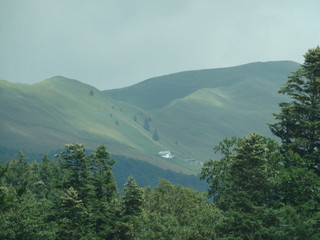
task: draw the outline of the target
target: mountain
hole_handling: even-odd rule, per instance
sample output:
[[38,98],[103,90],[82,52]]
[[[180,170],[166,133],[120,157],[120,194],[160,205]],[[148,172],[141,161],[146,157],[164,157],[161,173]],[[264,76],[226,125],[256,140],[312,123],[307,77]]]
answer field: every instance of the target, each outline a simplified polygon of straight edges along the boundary
[[147,111],[155,117],[155,125],[159,134],[165,137],[168,145],[173,149],[182,154],[182,158],[197,162],[207,161],[213,154],[213,146],[226,137],[236,136],[240,137],[251,132],[257,132],[272,137],[266,123],[273,121],[272,113],[278,111],[278,103],[285,100],[285,97],[277,93],[279,89],[286,81],[291,72],[296,71],[300,65],[290,61],[279,61],[277,62],[260,62],[242,65],[228,68],[201,70],[177,73],[150,79],[126,88],[104,91],[105,95],[119,101],[130,103]]
[[65,143],[84,143],[90,150],[101,144],[106,144],[112,153],[151,162],[158,166],[175,170],[181,169],[173,164],[158,157],[156,153],[165,147],[159,142],[152,140],[152,136],[141,126],[134,121],[132,113],[149,118],[148,113],[127,104],[118,102],[104,96],[95,88],[77,81],[61,77],[55,77],[33,85],[17,84],[4,81],[0,81],[1,103],[0,130],[1,134],[0,147],[8,149],[21,148],[34,153],[45,153],[57,149],[63,149]]
[[105,95],[109,96],[117,100],[127,102],[140,107],[146,110],[152,110],[164,107],[174,100],[183,98],[203,88],[220,88],[224,89],[229,88],[233,89],[237,98],[239,94],[246,95],[251,89],[244,89],[245,85],[266,85],[269,89],[269,93],[274,94],[274,87],[278,88],[286,79],[288,75],[299,67],[299,64],[289,61],[278,61],[276,62],[258,62],[232,67],[213,69],[199,70],[176,73],[149,79],[129,87],[104,91]]
[[[292,71],[296,71],[300,64],[287,61],[276,62],[254,63],[235,67],[182,72],[150,79],[126,88],[102,91],[78,81],[57,76],[32,85],[12,83],[5,81],[0,81],[0,104],[1,108],[0,123],[0,149],[17,149],[21,148],[33,153],[46,153],[56,149],[62,149],[65,143],[85,143],[88,149],[92,149],[101,144],[106,144],[111,153],[122,156],[146,161],[159,167],[185,173],[198,173],[201,168],[201,163],[210,159],[213,154],[212,147],[225,137],[246,135],[251,132],[256,131],[266,135],[270,134],[265,123],[273,121],[272,112],[278,112],[277,103],[283,101],[284,97],[277,94],[278,89],[282,86]],[[160,151],[169,151],[176,157],[172,159],[161,158],[157,153]]]

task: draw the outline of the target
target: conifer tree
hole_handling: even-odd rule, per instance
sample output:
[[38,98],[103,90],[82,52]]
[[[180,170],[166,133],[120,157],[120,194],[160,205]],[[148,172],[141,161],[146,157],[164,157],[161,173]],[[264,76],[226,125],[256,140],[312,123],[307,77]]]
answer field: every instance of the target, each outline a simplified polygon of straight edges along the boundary
[[124,195],[123,199],[124,203],[124,214],[127,215],[138,215],[141,213],[143,205],[143,190],[139,188],[138,187],[136,182],[133,177],[129,176],[125,185],[124,191]]
[[157,130],[158,129],[155,129],[152,136],[153,140],[158,141],[159,141],[159,136]]
[[145,239],[156,240],[160,239],[165,240],[177,239],[181,240],[188,239],[199,239],[207,240],[216,239],[216,227],[220,220],[221,215],[215,206],[207,202],[206,195],[193,190],[193,189],[172,184],[165,180],[160,180],[159,185],[153,189],[146,189],[144,194],[145,196],[145,202],[140,216],[136,221],[133,229],[135,238],[133,239]]
[[142,189],[138,187],[136,182],[133,177],[129,176],[125,184],[124,193],[122,200],[122,208],[120,220],[117,224],[116,228],[117,228],[119,233],[117,236],[118,239],[125,240],[135,239],[135,235],[139,228],[137,224],[140,220],[139,218],[143,208],[144,198]]
[[60,187],[61,183],[63,180],[63,172],[58,162],[54,161],[47,156],[44,156],[39,164],[38,174],[39,182],[43,184],[43,190],[42,194],[47,198],[54,198],[53,194],[54,195],[57,194],[58,191],[57,191]]
[[221,160],[215,161],[211,160],[205,164],[201,174],[201,178],[209,183],[209,193],[213,198],[215,203],[224,213],[225,219],[220,227],[220,234],[230,237],[232,239],[237,237],[240,239],[269,239],[273,234],[271,230],[277,222],[276,216],[271,207],[273,198],[273,180],[276,174],[276,168],[280,159],[280,155],[278,149],[278,145],[272,140],[257,134],[252,134],[248,136],[240,139],[237,138],[227,139],[220,143],[215,149],[216,152],[220,152],[223,156]]
[[95,197],[100,200],[110,201],[113,197],[117,196],[117,188],[112,171],[112,167],[116,161],[111,158],[109,153],[107,150],[105,145],[99,145],[96,150],[96,151],[91,153],[90,158],[90,169],[92,177],[91,176],[91,181],[94,187]]
[[18,197],[20,197],[27,192],[30,186],[31,182],[32,174],[30,166],[28,163],[27,158],[22,150],[20,150],[17,155],[12,161],[8,163],[8,171],[6,175],[6,181],[14,187],[16,191]]
[[96,151],[92,152],[89,157],[90,161],[90,175],[91,193],[89,198],[89,202],[88,206],[92,214],[92,219],[95,232],[97,237],[101,239],[115,239],[116,231],[117,231],[116,227],[120,214],[120,210],[119,203],[117,200],[118,196],[118,192],[115,180],[113,175],[112,168],[115,162],[111,157],[107,150],[105,145],[99,145],[96,149]]
[[306,160],[305,163],[311,169],[320,177],[320,46],[309,50],[304,56],[305,60],[300,69],[290,76],[284,87],[279,90],[279,93],[286,95],[291,99],[289,102],[283,102],[279,104],[281,112],[274,115],[277,122],[273,124],[269,124],[272,133],[281,139],[283,151],[287,151],[290,150],[298,154]]
[[89,193],[89,160],[86,155],[85,148],[83,144],[66,144],[66,150],[57,155],[60,159],[62,166],[66,171],[67,178],[64,181],[64,187],[67,188],[71,187],[75,189],[79,195],[80,199],[86,200],[87,196]]
[[58,239],[63,239],[68,240],[75,239],[73,240],[82,239],[92,239],[93,231],[89,213],[84,205],[82,200],[79,198],[78,193],[73,187],[66,190],[63,196],[61,196],[58,208],[57,209],[57,218],[58,228],[57,235]]
[[150,120],[149,119],[151,118],[145,118],[143,126],[145,130],[150,131]]
[[282,151],[283,157],[282,168],[279,175],[279,194],[281,202],[286,204],[286,208],[292,207],[297,219],[303,219],[300,224],[301,228],[292,228],[301,230],[295,231],[297,235],[303,235],[307,236],[303,229],[309,229],[307,239],[317,239],[320,235],[319,227],[320,217],[320,46],[309,50],[304,56],[304,62],[298,70],[291,75],[285,85],[278,92],[289,96],[289,101],[280,103],[281,112],[274,115],[276,123],[269,125],[273,134],[281,139],[282,143]]
[[10,192],[7,186],[5,186],[4,181],[4,177],[7,171],[7,168],[0,165],[0,214],[7,210],[9,210],[8,209],[12,202],[11,203],[12,198],[10,196]]

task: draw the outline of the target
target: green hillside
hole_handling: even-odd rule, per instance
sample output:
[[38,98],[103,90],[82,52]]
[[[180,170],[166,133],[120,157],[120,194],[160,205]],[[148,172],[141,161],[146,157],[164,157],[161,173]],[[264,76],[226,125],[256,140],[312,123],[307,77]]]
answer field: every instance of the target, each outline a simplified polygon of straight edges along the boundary
[[[62,149],[66,143],[83,143],[90,149],[102,143],[107,145],[109,150],[114,154],[130,157],[150,162],[160,167],[188,173],[192,172],[192,166],[183,168],[176,164],[158,157],[156,153],[167,148],[159,141],[153,141],[151,133],[145,130],[139,122],[141,118],[151,118],[149,114],[142,110],[125,103],[120,103],[102,95],[99,90],[75,80],[68,79],[61,77],[55,77],[33,85],[15,84],[4,81],[0,81],[0,89],[1,93],[0,100],[1,105],[0,128],[1,136],[0,147],[8,149],[24,149],[30,152],[45,153],[55,149]],[[133,115],[137,116],[135,121]]]
[[[128,102],[147,110],[151,110],[163,107],[176,99],[182,98],[202,88],[224,88],[233,87],[236,92],[237,90],[236,98],[241,92],[237,88],[238,85],[247,82],[253,83],[257,81],[269,82],[270,85],[274,84],[278,86],[285,81],[289,73],[299,68],[299,64],[289,61],[279,61],[277,62],[260,62],[247,64],[233,67],[201,70],[189,71],[171,74],[149,79],[129,87],[105,91],[104,94],[118,100]],[[249,90],[246,90],[241,94],[246,95]]]
[[155,116],[155,122],[159,134],[165,136],[167,145],[181,154],[180,158],[195,164],[208,160],[213,154],[212,150],[213,146],[226,137],[236,136],[240,137],[251,132],[258,132],[267,136],[271,136],[266,123],[273,121],[272,113],[278,111],[278,103],[285,99],[277,92],[287,79],[289,75],[300,66],[296,62],[283,61],[279,62],[254,63],[228,68],[193,71],[178,73],[151,79],[127,88],[105,91],[105,95],[125,102],[129,102],[147,110]]
[[[57,149],[62,149],[65,143],[83,143],[90,149],[102,143],[107,145],[111,153],[125,157],[143,160],[165,169],[186,173],[198,173],[203,163],[213,156],[212,147],[225,137],[236,136],[240,137],[254,131],[271,136],[265,123],[273,121],[272,112],[278,112],[278,103],[284,100],[282,96],[277,94],[278,89],[283,85],[289,75],[299,67],[297,63],[286,61],[279,62],[253,63],[235,67],[182,72],[150,79],[129,87],[106,91],[102,91],[81,82],[61,77],[54,77],[32,85],[11,83],[6,81],[0,81],[0,104],[1,108],[0,123],[0,149],[17,149],[21,148],[33,153],[45,153]],[[156,154],[160,151],[171,151],[176,158],[170,159],[161,158]]]

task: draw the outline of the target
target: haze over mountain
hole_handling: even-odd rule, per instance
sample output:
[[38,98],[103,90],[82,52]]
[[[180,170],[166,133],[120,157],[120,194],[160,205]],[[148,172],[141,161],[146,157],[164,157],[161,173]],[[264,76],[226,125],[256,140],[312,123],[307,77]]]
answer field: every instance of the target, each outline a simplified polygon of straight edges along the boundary
[[[1,107],[0,126],[1,137],[0,142],[0,148],[13,149],[23,148],[28,151],[43,153],[62,148],[67,143],[85,143],[89,149],[105,143],[111,153],[143,160],[163,168],[188,173],[195,173],[199,171],[202,162],[207,161],[213,154],[212,147],[225,137],[236,136],[242,136],[254,131],[271,136],[265,123],[273,121],[272,112],[278,112],[278,103],[284,100],[284,96],[278,95],[277,91],[284,83],[289,75],[299,67],[298,63],[287,61],[278,62],[263,62],[247,64],[228,68],[200,70],[177,73],[150,79],[129,87],[105,91],[100,91],[92,86],[59,76],[48,79],[33,85],[11,83],[4,80],[0,81],[0,103]],[[172,159],[162,158],[156,153],[167,150],[176,156]]]
[[196,69],[228,67],[250,62],[282,60],[292,60],[296,62],[303,62],[303,55],[308,48],[319,45],[320,35],[320,0],[314,0],[278,0],[260,1],[252,0],[234,1],[193,0],[129,1],[109,0],[105,1],[95,0],[86,1],[46,0],[1,0],[0,5],[0,79],[22,83],[35,83],[50,76],[60,75],[87,83],[101,90],[119,88],[135,84],[145,79],[170,73]]

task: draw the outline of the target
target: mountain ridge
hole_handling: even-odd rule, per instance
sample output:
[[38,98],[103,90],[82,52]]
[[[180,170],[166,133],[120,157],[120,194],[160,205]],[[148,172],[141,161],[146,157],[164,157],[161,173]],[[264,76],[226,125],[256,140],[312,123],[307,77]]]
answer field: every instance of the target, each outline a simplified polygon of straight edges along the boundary
[[[175,73],[146,80],[138,84],[121,89],[101,91],[92,86],[74,79],[70,79],[60,76],[56,76],[31,85],[0,81],[0,104],[2,112],[0,119],[0,131],[2,135],[0,142],[0,147],[7,148],[26,148],[33,152],[60,149],[67,143],[85,143],[90,150],[102,143],[107,145],[111,153],[142,160],[153,164],[159,167],[185,173],[198,173],[201,167],[201,163],[211,158],[213,146],[225,137],[236,136],[240,137],[254,131],[269,135],[266,123],[272,121],[272,113],[278,109],[277,103],[286,98],[277,94],[277,90],[283,85],[289,75],[298,68],[299,64],[288,61],[273,62],[264,63],[252,63],[229,68],[217,69],[198,70]],[[169,150],[177,157],[173,159],[164,159],[158,156],[158,151]],[[156,140],[152,136],[156,131],[160,138]]]
[[[288,73],[294,68],[298,68],[299,64],[291,61],[271,61],[269,62],[260,62],[250,63],[233,67],[219,68],[210,69],[185,71],[152,78],[146,80],[128,87],[118,89],[102,91],[104,94],[118,100],[129,102],[146,110],[153,110],[157,108],[160,108],[167,104],[174,99],[186,96],[199,89],[199,85],[202,88],[214,88],[237,81],[243,75],[253,74],[254,75],[260,74],[261,76],[270,75],[269,69],[272,69],[272,74],[274,74],[278,71]],[[158,101],[150,102],[144,102],[146,98],[156,97],[158,97]],[[224,77],[226,72],[228,72],[228,78]],[[166,98],[162,98],[160,97],[166,94]]]

